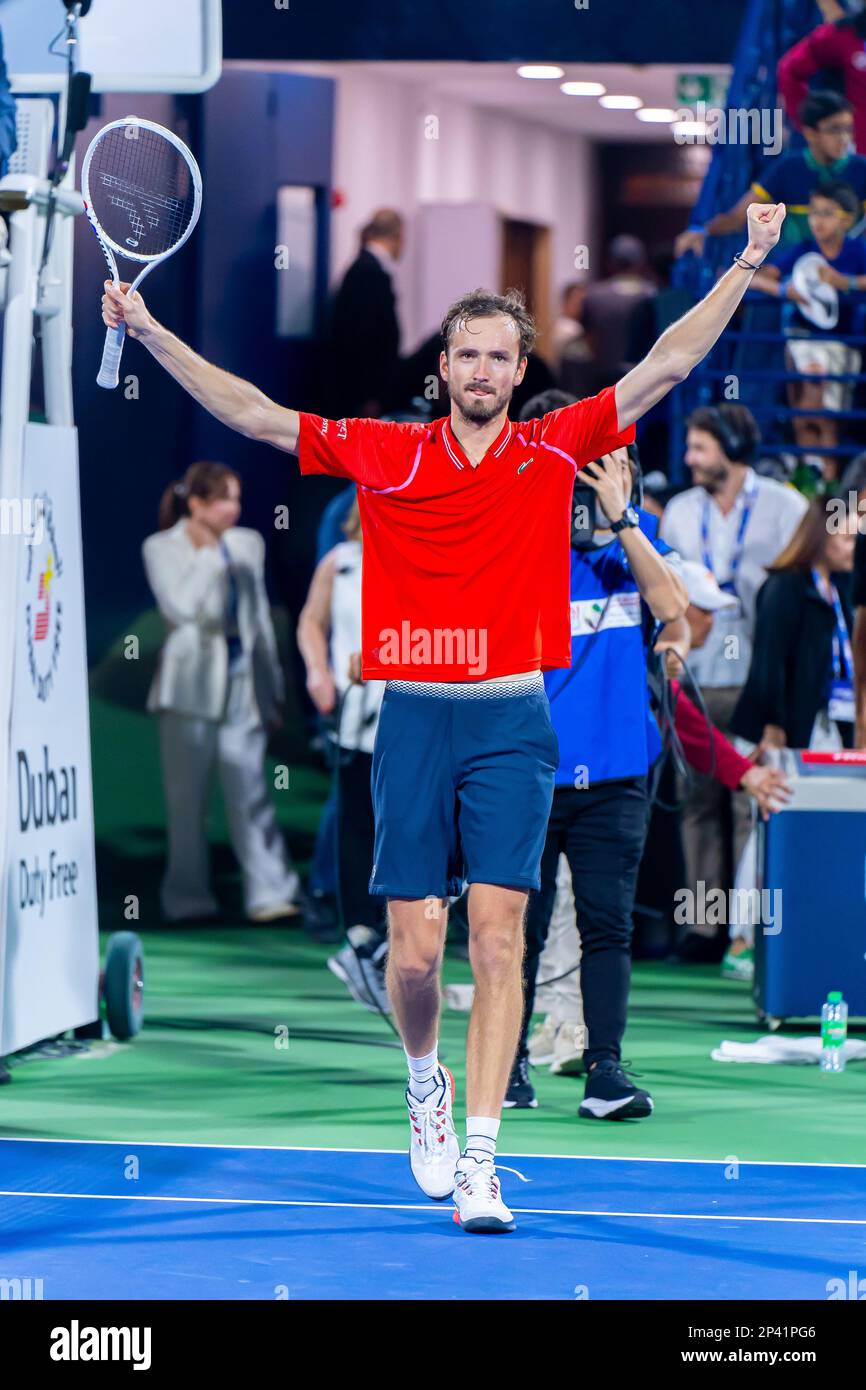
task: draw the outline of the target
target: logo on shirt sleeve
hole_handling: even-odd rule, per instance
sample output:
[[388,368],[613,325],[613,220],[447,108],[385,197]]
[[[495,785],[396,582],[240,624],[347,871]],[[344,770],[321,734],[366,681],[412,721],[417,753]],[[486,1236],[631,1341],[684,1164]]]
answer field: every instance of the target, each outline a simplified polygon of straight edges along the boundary
[[572,600],[570,605],[571,615],[571,636],[582,636],[613,628],[641,626],[641,602],[639,592],[612,595],[605,599]]

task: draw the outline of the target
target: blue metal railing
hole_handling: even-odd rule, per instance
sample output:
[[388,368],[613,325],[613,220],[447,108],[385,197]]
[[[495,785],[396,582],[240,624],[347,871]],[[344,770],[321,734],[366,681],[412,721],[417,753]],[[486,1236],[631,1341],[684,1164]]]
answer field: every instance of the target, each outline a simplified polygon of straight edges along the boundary
[[[800,374],[786,372],[777,304],[757,294],[748,295],[740,311],[739,327],[724,334],[700,367],[670,395],[670,435],[669,474],[674,481],[682,480],[686,417],[695,407],[719,400],[718,382],[733,375],[737,378],[739,402],[781,423],[792,413],[783,401],[766,403],[766,383],[803,379]],[[726,103],[728,111],[779,109],[776,70],[780,56],[821,21],[814,0],[751,0],[738,41]],[[757,178],[766,160],[760,144],[724,143],[714,145],[710,162],[692,217],[693,225],[703,225],[716,213],[734,205]],[[695,302],[709,292],[721,269],[726,269],[734,253],[743,249],[743,232],[707,239],[704,254],[700,259],[690,254],[680,259],[674,269],[673,284],[690,292]],[[765,366],[770,343],[779,346],[780,369],[775,372]],[[801,135],[790,131],[785,154],[803,144]],[[767,439],[768,446],[776,443],[790,453],[805,452],[805,447]],[[853,337],[844,341],[866,343],[866,337]],[[849,375],[828,380],[860,380]],[[844,412],[845,417],[860,418],[857,412]],[[832,412],[806,411],[813,416]],[[858,452],[855,444],[848,452]]]

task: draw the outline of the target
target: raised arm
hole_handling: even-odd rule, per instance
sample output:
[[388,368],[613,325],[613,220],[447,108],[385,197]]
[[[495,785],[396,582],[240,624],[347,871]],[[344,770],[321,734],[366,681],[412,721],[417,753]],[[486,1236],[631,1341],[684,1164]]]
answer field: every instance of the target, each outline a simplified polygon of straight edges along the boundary
[[298,412],[279,406],[252,384],[206,361],[154,319],[138,292],[129,297],[127,282],[118,289],[106,281],[102,305],[103,321],[113,329],[125,323],[128,336],[140,341],[151,354],[186,391],[220,421],[247,437],[289,452],[297,451],[300,425]]
[[[643,361],[630,371],[615,387],[618,426],[622,431],[636,421],[680,382],[702,361],[724,330],[750,285],[754,271],[736,263],[716,283],[708,295],[662,334]],[[778,241],[785,214],[784,204],[753,204],[748,208],[748,241],[741,258],[752,267],[759,266]]]
[[314,573],[306,600],[299,616],[296,638],[298,647],[306,667],[308,691],[320,713],[328,714],[333,711],[336,700],[336,685],[331,665],[329,643],[331,628],[331,609],[336,563],[335,550],[330,550],[319,563]]

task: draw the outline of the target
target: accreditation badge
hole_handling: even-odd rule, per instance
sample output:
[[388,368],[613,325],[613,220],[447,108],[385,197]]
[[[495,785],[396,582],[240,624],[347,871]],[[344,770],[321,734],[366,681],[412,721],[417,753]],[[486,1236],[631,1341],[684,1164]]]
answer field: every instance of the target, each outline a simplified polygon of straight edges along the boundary
[[855,706],[853,686],[850,680],[837,679],[832,682],[828,706],[828,715],[831,720],[851,723],[855,722]]

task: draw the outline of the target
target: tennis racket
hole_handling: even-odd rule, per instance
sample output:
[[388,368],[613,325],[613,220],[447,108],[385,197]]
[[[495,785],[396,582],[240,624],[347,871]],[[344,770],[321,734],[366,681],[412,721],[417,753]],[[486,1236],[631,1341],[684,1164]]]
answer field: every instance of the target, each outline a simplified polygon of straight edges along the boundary
[[[127,291],[133,293],[153,268],[177,251],[187,240],[199,219],[202,191],[201,174],[195,159],[185,144],[169,130],[144,119],[128,117],[103,126],[89,145],[82,166],[81,185],[87,216],[103,250],[114,285],[119,286],[117,255],[143,266]],[[120,362],[126,330],[124,324],[107,330],[101,365],[97,380],[100,386],[110,390],[118,386]]]

